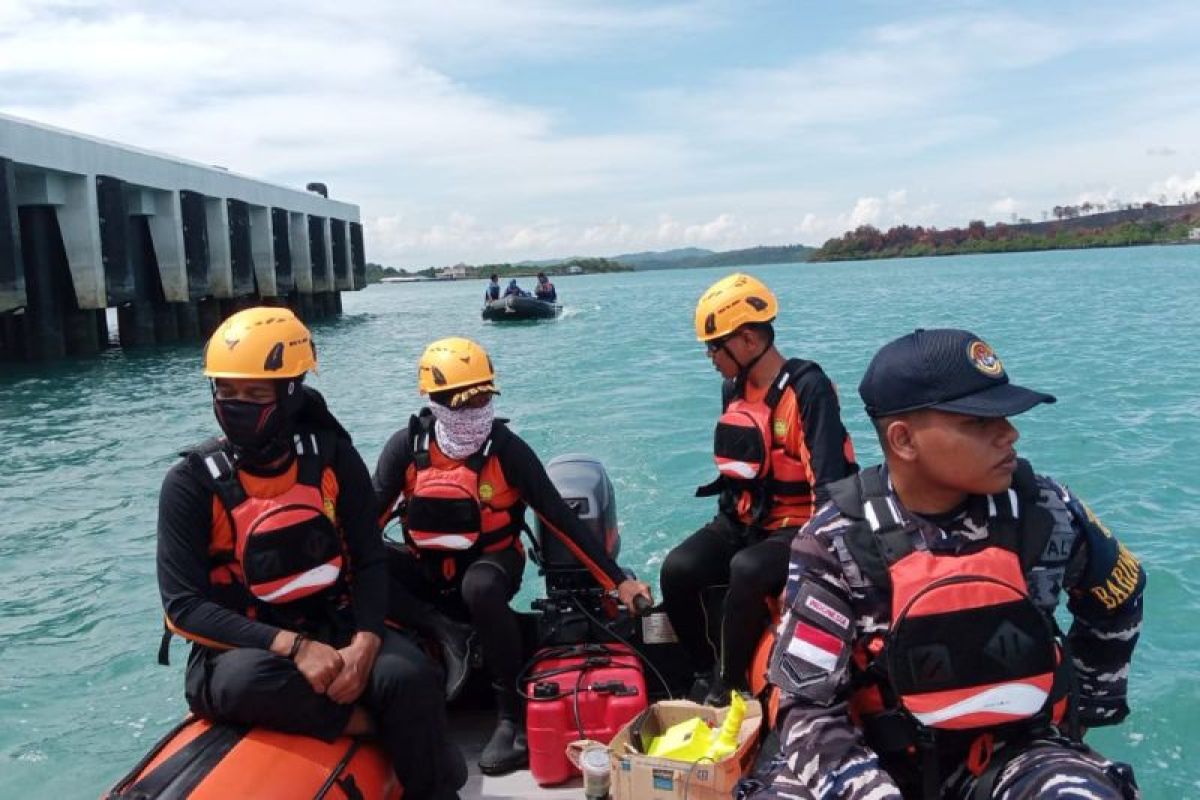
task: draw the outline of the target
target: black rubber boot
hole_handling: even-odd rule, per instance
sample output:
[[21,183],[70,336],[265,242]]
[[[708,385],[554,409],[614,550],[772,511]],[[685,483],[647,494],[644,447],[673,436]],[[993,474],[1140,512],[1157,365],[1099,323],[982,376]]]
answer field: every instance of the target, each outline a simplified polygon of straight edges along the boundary
[[723,680],[720,676],[715,676],[710,684],[703,702],[704,705],[714,707],[723,707],[731,704],[731,691],[732,687]]
[[445,688],[447,702],[454,700],[463,689],[471,672],[472,662],[476,660],[474,652],[477,640],[472,627],[468,624],[455,621],[439,613],[435,613],[426,623],[426,629],[441,646],[446,679]]
[[692,685],[686,696],[687,700],[700,704],[705,704],[705,700],[709,693],[710,688],[716,679],[713,670],[694,672]]
[[500,775],[528,767],[529,759],[525,725],[525,714],[524,699],[520,697],[512,687],[495,687],[498,710],[498,724],[481,755],[479,765],[480,771],[486,775]]

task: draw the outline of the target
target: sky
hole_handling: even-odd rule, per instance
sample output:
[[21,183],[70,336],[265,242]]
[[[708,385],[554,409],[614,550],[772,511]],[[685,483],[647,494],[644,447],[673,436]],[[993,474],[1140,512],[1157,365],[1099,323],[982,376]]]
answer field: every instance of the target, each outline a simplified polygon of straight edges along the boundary
[[331,197],[360,205],[369,261],[409,268],[700,247],[715,250],[800,243],[816,245],[859,224],[956,226],[972,220],[1040,219],[1054,205],[1172,199],[1200,188],[1200,2],[880,2],[569,0],[294,0],[287,4],[232,0],[169,4],[158,0],[0,0],[0,112],[298,187],[316,179],[328,185]]

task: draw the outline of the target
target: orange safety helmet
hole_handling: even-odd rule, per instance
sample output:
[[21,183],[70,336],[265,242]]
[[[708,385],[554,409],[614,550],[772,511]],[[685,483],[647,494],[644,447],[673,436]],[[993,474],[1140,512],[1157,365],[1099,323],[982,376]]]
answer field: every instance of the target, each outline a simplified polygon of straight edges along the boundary
[[720,280],[708,288],[699,300],[695,312],[695,328],[698,341],[705,342],[731,334],[743,325],[750,323],[768,323],[774,320],[778,312],[778,305],[775,295],[761,281],[747,274],[735,273]]
[[317,372],[317,361],[315,347],[308,329],[290,309],[278,307],[255,307],[235,313],[220,324],[206,345],[204,353],[204,374],[211,378],[256,379],[282,379],[300,377],[309,370]]
[[494,368],[486,351],[474,341],[461,337],[450,337],[435,341],[429,345],[421,356],[418,367],[418,386],[420,394],[438,394],[457,389],[464,389],[452,397],[449,406],[456,407],[464,401],[481,392],[500,394],[494,382]]

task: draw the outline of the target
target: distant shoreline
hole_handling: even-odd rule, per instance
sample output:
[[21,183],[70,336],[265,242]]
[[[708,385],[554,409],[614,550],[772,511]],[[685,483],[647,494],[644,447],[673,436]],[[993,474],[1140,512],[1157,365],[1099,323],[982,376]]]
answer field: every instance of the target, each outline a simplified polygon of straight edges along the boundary
[[1011,225],[1000,223],[989,226],[981,221],[973,221],[965,228],[940,229],[899,225],[884,232],[865,224],[828,241],[811,256],[814,262],[844,261],[1013,252],[1036,252],[1050,250],[1072,250],[1150,245],[1200,244],[1200,203],[1172,206],[1154,205],[1036,223],[1025,221]]

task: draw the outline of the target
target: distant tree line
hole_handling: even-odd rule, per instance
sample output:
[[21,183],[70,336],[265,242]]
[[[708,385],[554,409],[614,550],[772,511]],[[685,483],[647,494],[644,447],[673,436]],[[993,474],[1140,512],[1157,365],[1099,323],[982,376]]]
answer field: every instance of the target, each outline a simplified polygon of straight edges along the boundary
[[[1149,203],[1145,212],[1134,208],[1106,214],[1106,219],[1095,226],[1088,226],[1086,222],[1062,224],[1056,222],[1034,223],[1024,220],[1013,226],[999,223],[989,226],[982,220],[971,221],[967,227],[940,230],[934,227],[900,225],[883,231],[869,225],[864,225],[826,242],[811,258],[815,261],[826,261],[1040,250],[1124,246],[1184,241],[1188,239],[1190,230],[1200,224],[1200,212],[1186,212],[1164,220],[1158,212],[1159,206]],[[1060,220],[1075,220],[1084,206],[1056,208]]]
[[[468,278],[488,278],[492,272],[504,278],[535,276],[539,271],[551,275],[577,274],[632,271],[633,267],[610,259],[600,258],[575,258],[551,265],[539,266],[505,263],[478,265],[463,265]],[[379,283],[383,278],[400,277],[413,277],[434,278],[440,268],[430,267],[411,272],[369,262],[366,266],[367,283]],[[578,267],[578,271],[573,271],[571,267]]]
[[[539,266],[524,264],[498,263],[466,267],[468,277],[487,278],[494,273],[503,278],[534,276],[541,271],[549,275],[582,274],[634,271],[632,267],[610,259],[595,257],[569,259],[559,263]],[[573,271],[571,267],[579,267]]]

